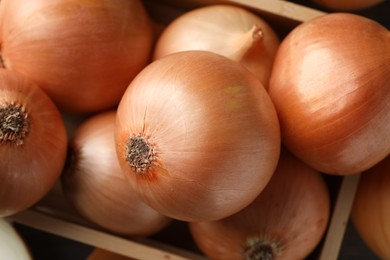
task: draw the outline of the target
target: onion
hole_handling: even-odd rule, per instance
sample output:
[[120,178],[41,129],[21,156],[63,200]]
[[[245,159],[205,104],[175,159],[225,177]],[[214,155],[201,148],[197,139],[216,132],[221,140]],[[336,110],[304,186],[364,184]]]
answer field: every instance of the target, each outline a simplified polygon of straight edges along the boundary
[[334,11],[353,11],[362,10],[368,8],[373,7],[385,1],[383,0],[312,0],[319,5],[330,9]]
[[32,260],[31,254],[24,241],[15,228],[9,222],[2,218],[0,218],[0,259],[21,260]]
[[45,93],[39,88],[16,73],[0,69],[0,190],[0,217],[8,216],[30,207],[47,194],[61,174],[66,159],[67,139],[64,123],[57,108]]
[[[132,258],[122,255],[123,254],[118,254],[114,252],[99,248],[94,248],[92,252],[88,255],[87,260],[129,260],[133,260],[136,258]],[[145,255],[147,254],[146,252]]]
[[221,220],[206,222],[197,222],[189,223],[190,231],[196,243],[209,259],[244,259],[248,260],[261,259],[305,259],[317,246],[325,233],[330,213],[330,199],[329,192],[324,180],[320,174],[285,151],[281,155],[278,166],[269,183],[263,191],[248,207],[233,215]]
[[277,164],[280,150],[280,135],[277,115],[268,94],[260,82],[240,64],[215,53],[203,51],[186,51],[169,55],[154,62],[138,74],[125,93],[118,107],[116,130],[116,146],[120,163],[131,183],[146,203],[163,214],[176,219],[187,221],[214,220],[234,213],[248,205],[262,190],[268,182]]
[[279,44],[279,38],[267,22],[255,14],[240,7],[228,5],[210,5],[187,12],[177,18],[169,24],[157,41],[154,53],[154,60],[172,53],[187,50],[202,50],[214,52],[240,62],[245,66],[267,87],[275,54]]
[[369,248],[381,259],[390,259],[390,210],[389,206],[390,202],[390,155],[388,157],[362,174],[351,213],[351,218],[355,228],[360,236]]
[[80,214],[92,222],[112,232],[126,235],[139,236],[148,236],[158,232],[170,223],[170,219],[160,214],[148,206],[140,200],[135,192],[130,189],[118,162],[115,149],[114,137],[115,121],[116,115],[115,111],[108,111],[93,116],[82,123],[76,131],[71,143],[71,164],[62,176],[61,181],[65,196]]
[[276,56],[269,88],[269,92],[277,110],[281,126],[282,141],[295,155],[314,168],[324,173],[343,175],[355,174],[371,167],[387,156],[390,152],[390,34],[387,29],[374,21],[354,14],[335,13],[322,16],[299,25],[283,41]]
[[107,1],[97,0],[82,1],[74,0],[31,0],[27,2],[23,0],[2,0],[0,7],[0,33],[2,66],[8,69],[19,72],[43,88],[61,109],[79,113],[88,113],[116,106],[126,88],[133,78],[149,61],[152,45],[153,34],[150,20],[145,11],[141,1],[135,0],[130,1],[126,0]]

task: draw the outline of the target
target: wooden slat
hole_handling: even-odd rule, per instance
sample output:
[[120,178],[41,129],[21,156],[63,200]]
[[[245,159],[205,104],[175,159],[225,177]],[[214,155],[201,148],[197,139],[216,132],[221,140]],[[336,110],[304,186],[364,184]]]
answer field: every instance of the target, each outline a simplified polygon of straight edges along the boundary
[[318,260],[334,260],[338,259],[338,257],[346,230],[354,200],[355,194],[358,187],[359,182],[360,178],[360,174],[354,174],[356,175],[344,176],[335,203],[334,208],[325,240]]
[[131,240],[100,231],[61,219],[30,209],[14,215],[8,218],[11,221],[31,227],[35,228],[39,230],[70,239],[125,256],[142,260],[143,259],[148,260],[153,259],[188,260],[186,259],[197,260],[205,259],[204,257],[191,252],[146,239]]

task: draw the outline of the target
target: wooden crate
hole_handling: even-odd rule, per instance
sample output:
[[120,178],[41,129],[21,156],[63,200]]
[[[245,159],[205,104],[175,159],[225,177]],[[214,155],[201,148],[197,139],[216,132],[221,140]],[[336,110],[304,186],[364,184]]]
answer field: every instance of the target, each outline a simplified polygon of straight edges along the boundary
[[[106,256],[113,257],[109,252],[115,253],[128,259],[168,259],[172,260],[179,259],[206,259],[200,252],[152,238],[127,238],[109,233],[83,219],[73,210],[63,196],[60,186],[58,183],[48,195],[32,208],[7,218],[11,221],[25,225],[50,233],[80,242],[103,250],[91,255],[91,259],[102,259]],[[162,24],[166,24],[187,10],[206,5],[223,3],[242,6],[258,14],[268,22],[283,37],[298,24],[324,14],[323,12],[295,4],[287,1],[274,0],[157,0],[144,0],[145,5],[155,20]],[[332,180],[336,179],[336,188],[333,192],[332,207],[332,214],[327,232],[317,251],[315,258],[322,260],[330,260],[337,259],[343,240],[360,175],[344,177],[337,177]],[[70,125],[68,131],[73,131],[77,125]]]

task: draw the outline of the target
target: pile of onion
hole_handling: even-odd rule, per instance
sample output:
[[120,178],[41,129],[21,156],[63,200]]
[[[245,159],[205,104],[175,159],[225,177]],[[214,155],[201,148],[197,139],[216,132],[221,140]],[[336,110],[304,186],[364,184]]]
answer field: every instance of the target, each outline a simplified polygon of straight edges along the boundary
[[172,53],[188,50],[198,50],[211,51],[232,59],[241,63],[247,68],[267,87],[275,55],[280,42],[277,35],[268,23],[257,15],[247,10],[237,6],[229,5],[211,5],[192,10],[185,13],[178,17],[166,27],[157,41],[154,53],[154,60]]
[[319,17],[299,25],[282,42],[276,56],[269,87],[269,93],[277,110],[281,126],[282,142],[296,155],[302,160],[319,171],[331,174],[345,175],[359,173],[371,167],[386,157],[390,152],[390,41],[390,32],[380,24],[372,20],[357,15],[344,13],[334,13]]
[[385,1],[386,0],[314,0],[312,1],[323,7],[325,7],[334,11],[354,11],[361,10],[373,7]]
[[278,166],[269,183],[260,195],[247,207],[241,211],[224,219],[208,222],[195,222],[189,223],[190,231],[196,243],[205,255],[210,259],[243,259],[250,260],[265,259],[269,260],[276,259],[304,259],[317,247],[325,233],[330,215],[330,198],[328,189],[321,174],[300,161],[286,151],[283,151]]
[[360,236],[369,248],[381,259],[390,259],[390,174],[390,155],[388,157],[372,168],[362,174],[352,210],[351,215],[353,223]]
[[23,239],[12,225],[12,224],[8,222],[4,219],[0,217],[0,259],[9,260],[32,260],[32,257],[30,253],[29,249],[26,245]]
[[280,150],[280,135],[279,124],[274,106],[266,90],[257,78],[240,64],[215,53],[203,51],[185,51],[166,56],[151,63],[135,78],[126,91],[118,107],[116,130],[116,146],[120,164],[133,187],[147,204],[163,214],[173,218],[188,221],[202,221],[219,219],[239,211],[255,199],[267,184],[276,167]]
[[120,168],[117,158],[115,148],[114,137],[115,121],[116,115],[115,111],[108,111],[93,116],[82,123],[77,129],[72,139],[70,151],[70,163],[66,170],[62,176],[61,181],[64,193],[66,197],[79,213],[87,219],[105,229],[112,232],[129,236],[148,236],[158,232],[164,228],[169,224],[171,219],[158,213],[142,202],[135,192],[131,189],[123,173]]
[[150,20],[141,1],[137,0],[122,0],[110,1],[92,0],[88,1],[66,0],[52,0],[48,1],[36,0],[2,0],[0,7],[0,34],[2,67],[20,73],[43,88],[61,109],[79,113],[87,113],[105,109],[116,106],[126,88],[136,74],[149,62],[153,41],[153,34]]
[[5,70],[0,70],[0,185],[0,217],[12,215],[31,206],[47,194],[61,174],[65,163],[67,146],[67,139],[65,127],[60,113],[50,98],[39,88],[34,84],[13,72]]

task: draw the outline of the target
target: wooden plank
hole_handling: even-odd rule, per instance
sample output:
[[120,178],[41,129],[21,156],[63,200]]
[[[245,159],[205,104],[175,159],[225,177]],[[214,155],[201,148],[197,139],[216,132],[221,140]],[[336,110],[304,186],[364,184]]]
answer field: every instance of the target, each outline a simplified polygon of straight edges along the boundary
[[185,260],[189,259],[194,260],[200,260],[205,259],[204,257],[188,251],[169,246],[168,245],[146,239],[136,239],[132,240],[100,231],[61,219],[30,209],[8,217],[9,220],[15,222],[46,232],[73,240],[125,256],[141,260],[160,259],[181,260]]
[[338,257],[346,230],[350,215],[356,191],[357,190],[360,178],[360,174],[354,174],[356,175],[344,176],[335,203],[334,208],[325,239],[319,258],[319,260],[334,260],[338,259]]

